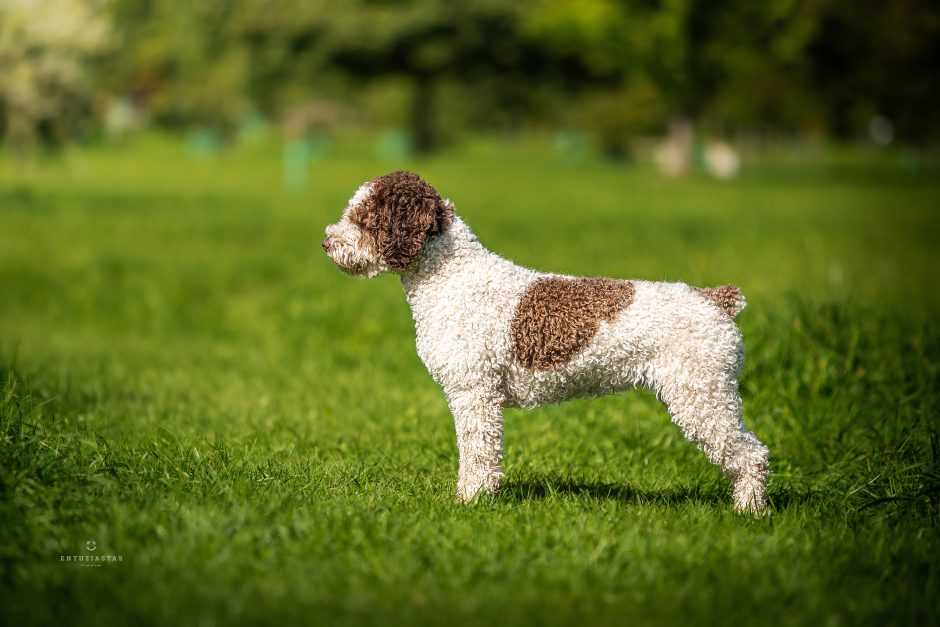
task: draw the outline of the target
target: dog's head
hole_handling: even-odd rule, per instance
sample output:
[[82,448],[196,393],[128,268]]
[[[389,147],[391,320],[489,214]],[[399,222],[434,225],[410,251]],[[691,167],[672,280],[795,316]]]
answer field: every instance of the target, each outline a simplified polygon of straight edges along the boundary
[[442,233],[449,227],[453,217],[453,206],[440,197],[433,187],[414,173],[395,171],[363,184],[350,200],[340,221],[326,228],[326,237],[322,243],[324,250],[343,271],[356,276],[373,277],[387,271],[404,272],[414,263],[429,237]]

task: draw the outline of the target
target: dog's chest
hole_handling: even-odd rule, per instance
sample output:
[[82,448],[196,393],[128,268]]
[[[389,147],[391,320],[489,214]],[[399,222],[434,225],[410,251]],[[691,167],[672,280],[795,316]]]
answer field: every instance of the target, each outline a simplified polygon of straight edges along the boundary
[[408,292],[408,299],[416,326],[416,346],[418,354],[434,379],[443,386],[458,385],[465,381],[497,376],[498,371],[507,367],[511,357],[510,324],[517,304],[531,278],[528,273],[512,272],[500,263],[487,268],[478,268],[474,271],[450,272],[429,278]]

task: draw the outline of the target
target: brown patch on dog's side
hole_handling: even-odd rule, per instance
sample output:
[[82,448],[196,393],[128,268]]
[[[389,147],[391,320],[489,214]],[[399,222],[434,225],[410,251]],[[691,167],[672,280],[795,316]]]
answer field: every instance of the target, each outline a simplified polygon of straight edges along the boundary
[[739,289],[732,285],[724,285],[719,287],[709,288],[699,288],[693,287],[692,289],[708,301],[715,305],[731,318],[734,318],[744,307],[744,303],[743,298]]
[[389,268],[400,271],[406,270],[415,260],[423,247],[428,236],[442,233],[449,227],[453,217],[453,207],[442,200],[434,188],[416,174],[410,172],[396,171],[376,178],[370,182],[371,192],[350,214],[349,219],[361,229],[366,236],[364,244],[373,248]]
[[631,282],[604,278],[576,278],[546,277],[537,280],[526,290],[517,306],[511,325],[512,353],[514,359],[528,370],[551,370],[562,366],[590,344],[597,332],[601,321],[612,322],[619,313],[633,302],[635,288]]

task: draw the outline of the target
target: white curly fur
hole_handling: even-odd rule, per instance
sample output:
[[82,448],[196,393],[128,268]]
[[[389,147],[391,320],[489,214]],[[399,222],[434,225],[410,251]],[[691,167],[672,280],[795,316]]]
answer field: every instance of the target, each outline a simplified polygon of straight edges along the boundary
[[[417,352],[434,380],[442,387],[454,418],[460,457],[457,497],[467,501],[479,493],[498,491],[502,475],[503,407],[533,407],[577,397],[605,395],[642,386],[655,391],[687,439],[695,443],[734,483],[734,507],[740,511],[760,512],[765,506],[765,486],[769,474],[768,449],[742,424],[738,377],[743,360],[742,336],[731,318],[683,283],[634,281],[634,299],[612,322],[602,322],[591,343],[567,363],[553,370],[527,370],[512,358],[510,325],[521,296],[533,281],[550,275],[521,267],[485,249],[463,221],[456,215],[448,231],[429,238],[414,264],[399,275],[415,320]],[[348,219],[350,210],[370,194],[368,183],[356,191],[341,221],[328,227],[324,248],[343,270],[359,276],[374,276],[389,269],[361,242],[362,234]]]

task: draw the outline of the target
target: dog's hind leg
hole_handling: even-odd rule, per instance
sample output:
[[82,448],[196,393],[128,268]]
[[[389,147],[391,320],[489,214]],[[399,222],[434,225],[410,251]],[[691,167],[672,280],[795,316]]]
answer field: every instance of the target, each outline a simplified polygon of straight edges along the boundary
[[734,508],[740,512],[760,513],[766,505],[765,492],[769,471],[769,450],[744,425],[742,418],[742,407],[737,380],[738,363],[726,368],[727,360],[722,364],[689,364],[659,382],[656,391],[685,437],[696,444],[714,464],[721,468],[734,485]]
[[501,463],[503,451],[503,417],[500,399],[495,395],[489,395],[474,390],[447,394],[450,407],[454,418],[460,459],[457,494],[459,500],[468,501],[480,493],[493,493],[499,490],[502,474]]

